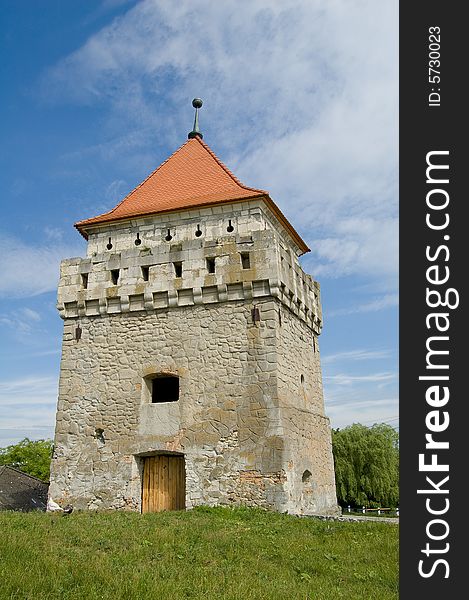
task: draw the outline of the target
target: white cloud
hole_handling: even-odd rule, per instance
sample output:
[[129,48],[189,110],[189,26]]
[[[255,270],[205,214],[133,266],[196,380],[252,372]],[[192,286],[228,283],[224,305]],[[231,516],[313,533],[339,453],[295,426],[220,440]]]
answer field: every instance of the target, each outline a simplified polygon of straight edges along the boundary
[[[352,423],[357,422],[369,424],[373,422],[381,422],[396,416],[399,411],[397,395],[397,376],[395,372],[389,371],[374,373],[328,373],[329,369],[335,364],[334,360],[326,364],[324,376],[324,391],[326,415],[330,417],[332,427],[343,427]],[[361,360],[359,352],[355,357],[345,358],[342,363],[339,353],[336,360],[341,364],[348,364],[350,368],[355,360]]]
[[51,387],[57,385],[55,378],[48,376],[32,376],[23,378],[4,381],[0,381],[0,397],[4,394],[11,394],[22,393],[26,390],[31,391],[50,391]]
[[323,376],[325,380],[335,385],[341,385],[339,386],[350,385],[358,382],[361,383],[375,383],[382,384],[396,379],[396,375],[392,373],[381,373],[362,375],[339,374]]
[[335,428],[342,428],[354,423],[360,423],[370,425],[374,423],[380,423],[387,422],[394,427],[399,423],[396,417],[398,414],[398,399],[394,397],[377,400],[369,401],[353,401],[333,403],[326,402],[326,412],[331,421],[331,426]]
[[41,315],[34,310],[26,307],[20,310],[21,313],[28,319],[32,321],[36,321],[36,322],[41,320]]
[[58,228],[52,227],[45,227],[44,230],[45,235],[47,240],[49,240],[53,242],[61,242],[63,238],[63,231]]
[[40,357],[61,355],[61,351],[58,347],[57,349],[53,349],[23,354],[24,357],[38,358]]
[[321,356],[321,362],[323,365],[335,362],[344,361],[357,361],[381,359],[389,358],[390,352],[387,350],[368,350],[358,349],[356,350],[347,351]]
[[112,208],[126,195],[127,191],[127,183],[123,180],[119,179],[111,182],[107,187],[104,194],[106,199],[110,204],[110,208]]
[[8,327],[13,330],[18,334],[29,334],[33,329],[35,324],[42,320],[39,313],[29,308],[25,307],[17,310],[13,310],[6,313],[0,313],[0,326]]
[[399,302],[398,294],[385,294],[380,297],[376,298],[369,302],[346,308],[333,310],[327,312],[327,317],[341,316],[353,314],[372,312],[380,311],[381,310],[398,306]]
[[[102,103],[108,107],[107,133],[120,145],[127,139],[147,147],[158,139],[175,148],[191,125],[190,99],[199,94],[205,100],[200,122],[207,141],[247,184],[268,189],[313,249],[306,262],[315,274],[328,277],[359,274],[372,278],[392,291],[396,288],[397,260],[397,24],[397,2],[327,0],[312,2],[258,0],[241,4],[235,0],[217,3],[207,0],[178,2],[145,0],[90,38],[81,48],[57,64],[44,79],[47,99],[95,104]],[[112,143],[102,145],[102,159],[112,155]]]
[[84,252],[81,245],[68,246],[62,243],[51,243],[38,246],[29,245],[12,236],[0,234],[0,271],[3,275],[0,279],[0,297],[17,298],[37,295],[56,290],[58,282],[60,261],[64,258],[74,256],[79,256]]
[[0,446],[5,446],[16,442],[25,437],[36,438],[53,436],[57,395],[57,378],[52,376],[31,376],[23,378],[0,382]]

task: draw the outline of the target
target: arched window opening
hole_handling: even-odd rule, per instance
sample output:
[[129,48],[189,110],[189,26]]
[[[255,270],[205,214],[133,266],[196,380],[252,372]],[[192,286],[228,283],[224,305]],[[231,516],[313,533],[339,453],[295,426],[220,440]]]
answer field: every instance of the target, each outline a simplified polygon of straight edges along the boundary
[[182,262],[174,262],[173,265],[174,267],[175,277],[178,278],[182,277]]
[[111,280],[113,285],[117,285],[119,281],[120,271],[119,269],[115,269],[111,270]]

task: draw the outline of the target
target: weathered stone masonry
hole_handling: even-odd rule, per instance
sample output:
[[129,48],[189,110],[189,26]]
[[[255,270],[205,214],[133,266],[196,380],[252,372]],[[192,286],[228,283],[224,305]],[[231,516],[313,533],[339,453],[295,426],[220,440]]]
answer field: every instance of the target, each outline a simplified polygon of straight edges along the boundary
[[[329,421],[324,414],[318,339],[322,324],[319,285],[300,268],[297,247],[262,200],[247,200],[210,207],[139,218],[95,227],[89,234],[87,257],[62,261],[57,305],[64,322],[64,331],[54,456],[52,463],[50,497],[56,502],[82,508],[141,509],[143,459],[159,452],[185,455],[186,506],[246,503],[298,514],[337,513]],[[152,403],[151,379],[159,374],[179,376],[179,401]]]

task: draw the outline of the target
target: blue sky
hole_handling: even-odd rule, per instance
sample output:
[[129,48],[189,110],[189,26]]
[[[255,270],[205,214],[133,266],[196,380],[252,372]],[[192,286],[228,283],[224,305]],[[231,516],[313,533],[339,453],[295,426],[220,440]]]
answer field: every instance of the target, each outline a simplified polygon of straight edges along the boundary
[[2,212],[0,233],[0,447],[24,438],[53,437],[62,325],[55,307],[59,260],[85,254],[85,243],[72,224],[111,208],[185,140],[193,120],[192,97],[204,98],[200,119],[205,141],[245,184],[268,190],[313,251],[302,259],[303,268],[321,281],[325,326],[320,341],[327,412],[333,427],[385,421],[398,427],[397,372],[397,282],[398,242],[397,169],[398,25],[397,0],[243,1],[84,0],[77,2],[3,0],[0,19],[2,128],[1,161]]

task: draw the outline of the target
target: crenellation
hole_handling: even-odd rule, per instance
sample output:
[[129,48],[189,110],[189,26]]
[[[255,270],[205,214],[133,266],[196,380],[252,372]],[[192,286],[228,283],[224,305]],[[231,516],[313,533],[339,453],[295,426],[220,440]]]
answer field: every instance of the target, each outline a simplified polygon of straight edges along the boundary
[[[80,315],[114,314],[122,310],[150,310],[201,303],[225,302],[271,295],[278,298],[295,314],[318,332],[321,315],[318,299],[318,285],[297,264],[292,268],[293,251],[286,251],[277,244],[278,236],[273,230],[252,231],[249,235],[238,234],[212,239],[193,239],[172,243],[162,242],[151,248],[127,248],[82,259],[69,259],[62,262],[58,296],[59,310],[63,318],[76,317],[78,311]],[[214,259],[215,273],[208,273],[207,258]],[[143,279],[142,268],[148,268],[148,280]],[[133,238],[136,232],[128,229],[127,234]],[[85,290],[82,277],[84,272],[87,276]],[[248,268],[244,268],[243,255],[249,263]],[[180,278],[175,271],[176,267],[182,270]],[[113,282],[113,276],[117,277],[117,282]]]

